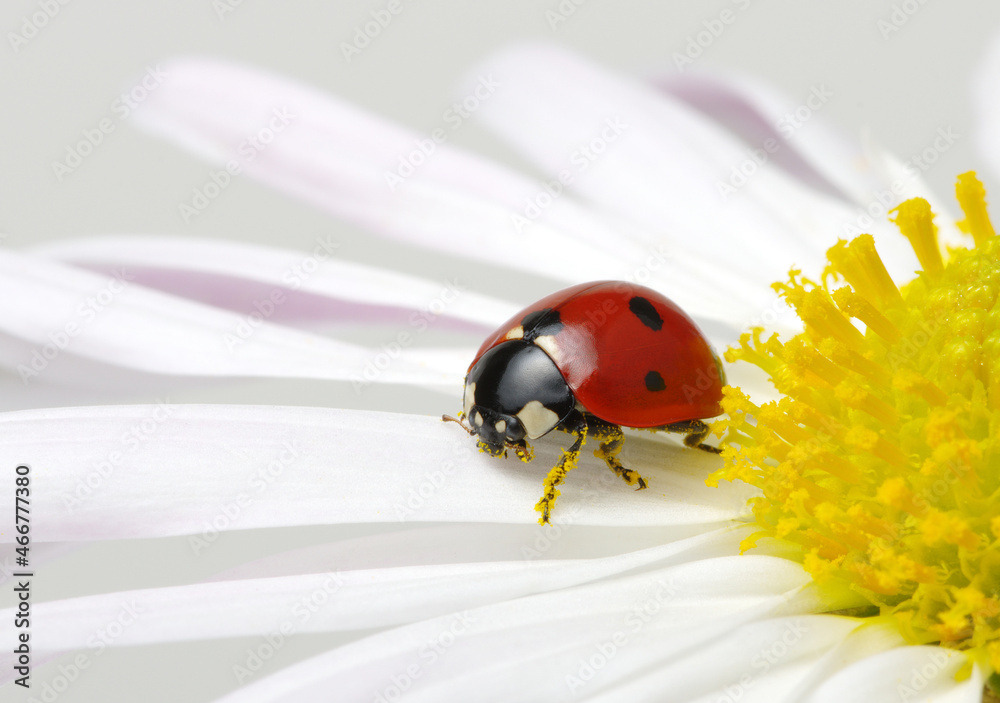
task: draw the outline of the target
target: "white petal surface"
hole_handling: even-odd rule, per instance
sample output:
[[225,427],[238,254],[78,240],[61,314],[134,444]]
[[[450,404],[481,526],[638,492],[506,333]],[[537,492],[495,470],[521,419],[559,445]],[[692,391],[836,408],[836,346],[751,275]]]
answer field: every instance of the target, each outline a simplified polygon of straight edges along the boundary
[[383,534],[369,535],[285,551],[233,567],[212,576],[211,581],[282,576],[324,572],[407,566],[546,559],[602,558],[688,539],[733,526],[729,523],[663,525],[653,530],[643,527],[588,526],[576,524],[573,516],[557,512],[550,525],[540,529],[536,524],[494,524],[484,523],[414,524]]
[[[833,94],[823,84],[813,85],[804,100],[797,101],[750,77],[715,74],[698,74],[686,78],[658,81],[664,90],[712,117],[755,147],[760,147],[766,139],[772,139],[781,146],[771,157],[796,179],[822,192],[842,193],[856,215],[838,235],[845,239],[872,230],[879,232],[879,251],[887,262],[903,261],[913,265],[913,251],[907,240],[888,224],[888,211],[904,200],[920,196],[929,201],[937,217],[942,253],[949,246],[968,245],[969,239],[957,229],[953,199],[939,197],[928,185],[922,174],[929,165],[923,161],[901,160],[882,147],[872,135],[866,132],[857,140],[848,140],[827,123],[819,112]],[[952,129],[942,127],[933,139],[946,145],[957,136]],[[897,266],[895,270],[901,284],[911,278],[909,270]]]
[[966,654],[937,647],[902,647],[868,657],[846,668],[820,685],[813,694],[804,699],[806,703],[833,703],[848,700],[864,703],[881,703],[888,700],[919,701],[957,703],[978,703],[982,698],[983,678],[978,668],[974,669],[971,677],[963,682],[956,683],[955,674],[966,662]]
[[[647,283],[664,291],[690,313],[718,320],[741,320],[758,311],[759,305],[747,303],[748,289],[760,300],[770,300],[767,284],[760,276],[738,274],[737,270],[705,258],[699,238],[665,237],[661,226],[643,233],[634,221],[580,206],[557,181],[558,195],[551,197],[554,187],[525,178],[442,141],[401,184],[390,186],[385,179],[429,137],[398,127],[325,94],[254,69],[203,59],[174,60],[168,67],[169,79],[135,111],[134,123],[218,163],[235,160],[246,174],[379,234],[501,266],[517,268],[574,283],[614,277]],[[275,109],[287,109],[296,116],[274,141],[248,159],[239,156],[247,138],[269,122]],[[498,257],[497,250],[522,254]]]
[[[46,622],[60,622],[60,629],[39,632],[33,643],[38,651],[83,649],[94,632],[115,618],[125,602],[140,615],[112,646],[263,635],[277,630],[296,613],[296,606],[315,600],[316,610],[306,621],[294,624],[296,633],[367,629],[397,625],[527,595],[560,589],[620,574],[635,569],[738,554],[740,541],[750,530],[728,529],[653,548],[602,559],[586,560],[552,560],[448,564],[345,571],[229,581],[122,592],[35,604],[35,616]],[[0,617],[13,619],[14,609],[0,610]]]
[[[699,72],[665,77],[654,81],[654,85],[689,105],[738,136],[751,147],[760,148],[770,138],[781,145],[770,157],[771,161],[805,184],[822,191],[858,202],[867,202],[873,191],[886,185],[874,172],[858,147],[827,123],[819,113],[832,95],[826,95],[827,86],[821,84],[812,86],[815,90],[799,97],[783,94],[753,76]],[[812,100],[815,110],[808,105],[808,100]]]
[[[0,416],[0,451],[46,470],[36,472],[35,540],[68,541],[194,534],[212,537],[218,531],[292,525],[417,521],[530,523],[538,519],[533,507],[541,493],[542,478],[560,455],[559,437],[536,442],[537,457],[532,464],[491,458],[475,450],[474,442],[458,427],[434,418],[385,413],[284,407],[166,405],[82,408],[13,412]],[[709,490],[703,480],[720,459],[645,433],[627,440],[623,460],[647,476],[651,488],[637,493],[588,456],[568,479],[556,509],[580,525],[661,525],[717,522],[746,514],[745,501],[754,492],[742,483]],[[11,518],[10,506],[2,507],[0,519]]]
[[[379,351],[293,330],[264,321],[248,322],[248,315],[238,315],[144,288],[132,283],[126,266],[110,278],[42,259],[6,251],[0,253],[0,298],[18,302],[0,311],[0,331],[22,343],[0,347],[0,361],[18,372],[28,382],[44,373],[50,361],[63,353],[105,363],[162,374],[229,376],[269,376],[345,380],[360,379]],[[418,350],[403,349],[398,359],[375,375],[378,381],[459,387],[464,377],[461,366],[432,367]]]
[[859,624],[854,619],[825,616],[795,616],[751,622],[723,635],[692,652],[678,654],[669,650],[664,642],[656,640],[646,643],[644,648],[665,650],[661,659],[638,676],[632,677],[587,700],[596,703],[627,701],[657,703],[671,701],[713,701],[730,699],[748,702],[786,700],[799,688],[817,662],[831,649],[842,643]]
[[827,650],[822,657],[813,662],[807,675],[800,680],[795,695],[790,695],[789,700],[801,700],[810,696],[825,681],[840,671],[858,662],[881,653],[904,646],[905,642],[897,629],[889,622],[880,620],[864,619],[858,621],[858,625],[847,637]]
[[[903,191],[906,198],[921,197],[928,201],[935,216],[935,223],[938,227],[939,243],[942,254],[946,255],[948,246],[959,246],[968,247],[972,242],[971,237],[961,232],[955,224],[961,217],[956,210],[953,198],[942,198],[932,190],[919,169],[911,163],[903,161],[869,137],[866,141],[865,148],[869,160],[887,183],[903,183]],[[904,237],[898,235],[894,238],[878,242],[881,257],[888,263],[898,258],[908,259],[912,255],[912,247]],[[906,282],[907,278],[902,279],[896,278],[897,282]]]
[[[548,173],[556,173],[584,148],[594,157],[580,157],[573,190],[654,232],[663,233],[675,240],[696,241],[731,268],[768,281],[783,279],[791,263],[812,271],[822,269],[822,252],[858,220],[856,208],[805,188],[776,169],[758,168],[734,194],[720,194],[719,183],[728,183],[732,171],[749,158],[745,144],[707,122],[688,107],[637,81],[612,73],[563,50],[545,46],[526,46],[502,52],[475,70],[496,75],[503,87],[476,115]],[[917,260],[913,256],[888,262],[891,274],[909,276]],[[899,236],[888,224],[873,221],[870,229],[879,241]]]
[[[242,172],[375,232],[450,253],[576,281],[625,274],[641,249],[626,257],[624,242],[593,236],[585,243],[576,236],[531,222],[522,227],[514,221],[512,211],[498,200],[501,193],[516,199],[537,194],[538,185],[515,176],[489,162],[412,131],[400,128],[335,98],[265,72],[209,59],[186,59],[167,64],[164,84],[134,112],[134,123],[222,164],[231,159],[241,166]],[[246,151],[247,140],[271,123],[280,114],[284,123],[270,144],[259,150]],[[408,158],[415,163],[411,173],[398,185],[388,180]],[[533,255],[497,261],[497,242],[503,241],[502,251],[532,251]],[[570,221],[584,224],[588,218],[576,214]],[[565,264],[557,268],[549,263],[558,259]],[[594,234],[592,223],[581,234]]]
[[[766,613],[802,612],[795,598],[808,579],[798,566],[779,558],[744,556],[701,560],[637,575],[474,609],[374,635],[289,668],[221,700],[232,701],[321,701],[333,689],[343,701],[371,701],[393,684],[392,677],[415,666],[418,673],[407,696],[415,700],[560,701],[574,697],[566,680],[597,651],[596,647],[618,635],[629,641],[639,636],[656,638],[681,653]],[[626,675],[649,660],[641,643],[597,673],[602,685]]]

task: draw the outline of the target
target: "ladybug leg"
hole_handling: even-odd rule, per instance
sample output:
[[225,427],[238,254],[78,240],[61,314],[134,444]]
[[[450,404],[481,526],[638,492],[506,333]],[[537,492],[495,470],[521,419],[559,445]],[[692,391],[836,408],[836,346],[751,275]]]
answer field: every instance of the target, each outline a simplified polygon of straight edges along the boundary
[[674,423],[664,426],[665,431],[681,433],[685,435],[683,442],[687,447],[700,449],[711,453],[722,454],[722,449],[703,443],[710,430],[709,426],[701,420],[689,420],[689,421]]
[[523,440],[517,442],[511,443],[508,446],[513,449],[517,457],[524,462],[530,462],[534,457],[534,452],[532,447]]
[[594,451],[595,456],[604,460],[608,467],[629,485],[638,485],[637,490],[645,489],[647,484],[644,478],[637,472],[623,466],[618,457],[624,443],[625,436],[619,425],[606,422],[595,417],[589,417],[589,423],[592,433],[601,440],[601,444]]
[[544,492],[542,497],[535,506],[535,510],[541,513],[539,524],[544,525],[549,524],[549,518],[554,503],[560,492],[557,488],[564,480],[567,473],[575,467],[588,433],[588,426],[586,418],[581,414],[576,413],[558,428],[576,436],[574,443],[568,448],[564,450],[562,456],[556,466],[551,469],[544,481]]

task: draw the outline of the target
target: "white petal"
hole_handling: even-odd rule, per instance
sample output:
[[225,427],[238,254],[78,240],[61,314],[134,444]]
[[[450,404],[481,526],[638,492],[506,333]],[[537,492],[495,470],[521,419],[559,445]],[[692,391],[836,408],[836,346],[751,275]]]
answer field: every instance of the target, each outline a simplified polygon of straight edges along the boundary
[[788,700],[801,700],[810,697],[817,687],[838,672],[858,662],[881,653],[903,646],[905,643],[897,628],[887,621],[862,619],[857,622],[858,626],[841,642],[832,647],[820,658],[813,662],[807,675],[800,680],[795,695],[790,695]]
[[637,675],[623,678],[617,683],[587,701],[607,703],[618,700],[659,702],[664,701],[701,701],[736,700],[746,703],[786,700],[808,677],[813,666],[858,627],[858,621],[847,618],[809,615],[768,619],[749,623],[679,655],[664,641],[638,642],[643,652],[637,657],[632,644],[622,654],[627,656]]
[[[166,80],[135,110],[132,123],[220,163],[236,161],[242,172],[377,233],[457,255],[504,265],[574,282],[626,275],[645,252],[599,235],[593,223],[577,232],[555,230],[532,221],[518,222],[509,204],[537,194],[541,185],[519,177],[490,162],[423,135],[399,127],[316,90],[258,70],[206,59],[177,59],[165,65]],[[272,123],[279,125],[270,144],[255,150],[247,140]],[[388,180],[413,153],[413,173],[397,184]],[[567,222],[586,223],[588,218],[580,213],[567,213]],[[446,140],[451,124],[443,124],[440,130]]]
[[[573,165],[571,154],[584,164],[574,172],[573,191],[672,239],[696,242],[721,263],[763,282],[782,280],[792,264],[817,272],[823,267],[822,253],[848,230],[859,234],[857,209],[806,188],[777,169],[758,168],[737,193],[720,193],[720,184],[729,183],[731,172],[749,158],[747,147],[683,104],[638,82],[610,72],[565,51],[545,46],[528,46],[502,52],[475,70],[480,74],[495,75],[502,88],[475,114],[550,174]],[[898,236],[887,223],[874,222],[871,228],[877,238]],[[908,262],[903,262],[901,272],[913,271]]]
[[[476,293],[467,288],[476,281],[449,281],[438,283],[362,264],[328,258],[318,259],[310,254],[222,240],[134,236],[68,240],[36,249],[40,255],[99,268],[104,273],[125,265],[139,283],[246,314],[256,311],[255,303],[272,298],[276,286],[282,289],[282,303],[276,306],[269,320],[298,319],[397,324],[416,336],[431,325],[449,327],[438,320],[452,321],[451,327],[484,334],[511,317],[529,301],[517,304]],[[735,342],[746,323],[739,315],[746,282],[674,247],[647,256],[651,276],[671,281],[669,287],[678,293],[673,299],[692,315],[713,344],[721,349]],[[449,356],[432,365],[435,369],[465,368],[474,353],[464,351],[456,364],[448,366]],[[694,284],[682,271],[701,268],[713,284]],[[354,302],[355,308],[343,303],[327,306],[313,296]],[[431,363],[434,353],[423,349],[413,354]],[[211,274],[201,281],[192,272]],[[255,288],[245,281],[260,281],[263,285]],[[683,256],[698,260],[695,265]],[[308,274],[303,266],[309,260]]]
[[[391,355],[382,348],[368,348],[291,329],[262,318],[242,290],[242,306],[250,312],[233,313],[155,291],[135,283],[130,266],[116,267],[116,276],[104,276],[37,257],[0,251],[0,294],[26,302],[0,311],[0,363],[15,371],[26,386],[43,378],[50,382],[76,385],[89,382],[97,387],[136,380],[114,369],[187,376],[310,378],[351,381],[358,390],[372,383],[407,383],[449,393],[459,393],[469,361],[475,353],[473,348],[432,349],[424,347],[400,348]],[[486,314],[496,319],[515,307],[468,293],[465,303],[455,305],[465,319],[473,318],[480,302]],[[740,326],[699,319],[706,336],[719,349],[735,340]],[[261,296],[269,297],[274,274],[256,258],[241,270],[269,279]],[[149,254],[178,257],[196,252],[183,246],[166,243]],[[211,281],[212,294],[235,306],[225,280]],[[29,402],[9,394],[6,407],[18,408]],[[405,296],[384,294],[384,298],[404,305]],[[343,289],[332,284],[323,291],[332,294]],[[411,313],[403,313],[408,332]],[[233,251],[224,246],[217,254]]]
[[[19,372],[27,383],[46,372],[50,360],[64,354],[155,373],[201,376],[258,376],[312,378],[361,381],[378,351],[321,337],[212,308],[144,288],[130,282],[127,267],[109,278],[39,258],[0,251],[0,297],[20,301],[0,311],[0,331],[22,343],[0,345],[0,360]],[[462,366],[430,367],[431,355],[421,360],[419,351],[408,349],[374,376],[380,381],[459,387],[464,376]]]
[[[958,246],[968,247],[972,239],[957,228],[956,223],[959,218],[952,198],[940,198],[932,189],[913,164],[905,162],[889,152],[869,136],[864,145],[869,160],[877,171],[881,173],[884,180],[901,185],[898,189],[902,192],[902,199],[919,197],[928,201],[935,215],[935,222],[939,231],[939,247],[943,255],[947,255],[947,247]],[[895,237],[880,239],[878,243],[880,254],[887,263],[887,267],[898,259],[914,257],[911,244],[897,231]],[[905,282],[908,278],[902,278],[898,268],[888,268],[899,283]]]
[[[167,81],[136,110],[134,123],[216,161],[236,159],[247,174],[380,234],[494,264],[513,267],[572,282],[609,278],[628,278],[656,285],[691,313],[721,320],[741,320],[759,307],[745,304],[748,286],[756,286],[758,295],[767,297],[766,283],[757,278],[741,280],[731,271],[720,277],[716,266],[706,261],[698,239],[666,241],[661,235],[636,232],[636,226],[610,213],[595,212],[576,203],[558,180],[540,184],[443,142],[399,187],[390,188],[385,177],[428,136],[408,131],[319,92],[253,69],[213,61],[186,59],[169,64]],[[236,158],[247,137],[268,123],[277,104],[297,115],[266,149],[255,151],[252,160]]]
[[[236,701],[324,700],[333,689],[343,701],[371,701],[392,684],[390,676],[416,665],[418,674],[406,696],[419,700],[516,700],[527,692],[533,700],[560,701],[571,697],[566,677],[597,651],[596,646],[620,633],[628,638],[639,632],[671,641],[677,653],[779,608],[809,580],[799,566],[780,558],[744,556],[701,560],[637,575],[465,611],[371,636],[288,668],[222,699]],[[615,661],[624,664],[643,655],[641,645]],[[425,653],[447,645],[431,659]]]
[[[222,406],[163,406],[72,408],[8,413],[0,416],[0,447],[7,456],[29,457],[34,465],[48,467],[36,475],[37,540],[68,541],[191,534],[212,536],[216,531],[290,525],[415,521],[532,523],[538,518],[533,508],[540,496],[542,477],[558,460],[562,438],[550,437],[536,443],[537,457],[532,464],[491,458],[475,450],[474,441],[455,425],[434,418],[385,413],[286,407]],[[649,489],[635,492],[588,455],[568,478],[555,510],[579,525],[664,525],[717,522],[743,515],[752,490],[739,483],[708,489],[703,480],[720,459],[645,433],[627,440],[623,461],[648,477]],[[0,520],[10,517],[10,506],[0,507]]]
[[[230,241],[174,237],[137,236],[104,237],[66,240],[35,249],[38,254],[63,261],[100,267],[104,270],[125,266],[142,280],[146,271],[200,272],[220,277],[210,291],[214,298],[228,293],[236,297],[243,279],[269,284],[263,293],[265,301],[274,288],[282,289],[282,299],[269,319],[281,320],[296,301],[287,299],[301,292],[370,306],[364,318],[378,317],[378,306],[402,309],[407,317],[415,310],[432,311],[432,321],[439,315],[476,323],[475,328],[487,332],[517,312],[519,306],[469,291],[466,286],[475,281],[437,282],[331,257],[328,243],[321,242],[311,253]],[[190,296],[191,275],[179,276],[165,281],[170,292],[180,296]],[[253,312],[252,304],[239,297],[237,302],[245,312]],[[330,305],[325,317],[335,319],[338,308]]]
[[[862,230],[876,229],[880,232],[879,249],[901,282],[909,281],[911,270],[896,262],[903,262],[912,269],[915,257],[908,242],[888,224],[886,210],[907,199],[921,197],[928,200],[936,213],[943,253],[948,245],[968,245],[968,237],[956,229],[953,200],[939,197],[928,185],[919,166],[902,160],[889,153],[867,131],[859,143],[848,141],[825,121],[820,111],[831,94],[823,83],[811,86],[809,93],[800,100],[779,93],[769,86],[749,76],[738,76],[698,74],[691,77],[658,81],[663,89],[706,113],[757,148],[769,137],[782,145],[772,158],[794,176],[817,190],[845,194],[850,201],[862,208],[857,214],[870,214],[871,223],[864,219],[858,224]],[[808,103],[814,98],[819,98],[816,109]],[[943,136],[950,138],[950,131],[942,127]]]
[[[911,246],[888,221],[888,210],[904,200],[916,197],[927,199],[936,213],[943,253],[948,245],[968,245],[968,238],[956,228],[953,201],[939,197],[929,186],[916,165],[902,160],[887,152],[867,131],[859,143],[850,142],[830,126],[816,110],[807,103],[782,94],[752,77],[700,74],[687,78],[659,81],[663,89],[707,113],[755,147],[762,145],[766,139],[774,139],[782,147],[771,157],[795,178],[821,192],[840,193],[856,206],[854,220],[846,222],[842,237],[848,238],[862,231],[877,234],[879,251],[899,283],[909,281],[917,265]],[[824,84],[813,85],[805,99],[832,97]],[[802,121],[802,108],[806,108],[808,117]]]
[[667,525],[652,530],[647,527],[619,527],[582,525],[556,511],[549,526],[541,529],[536,525],[465,523],[434,525],[413,525],[384,534],[366,535],[319,545],[297,548],[242,564],[214,575],[211,581],[282,576],[336,570],[340,571],[405,566],[523,560],[600,558],[683,540],[729,526],[731,522]]
[[902,647],[868,657],[848,667],[821,684],[811,695],[804,698],[805,703],[832,703],[846,700],[877,703],[889,700],[922,701],[965,701],[978,703],[981,699],[983,682],[978,667],[969,679],[960,683],[955,680],[956,671],[966,664],[967,658],[963,653],[938,647],[911,646]]
[[[251,579],[122,592],[34,604],[34,616],[42,622],[59,622],[59,629],[38,632],[33,642],[38,651],[83,649],[94,632],[115,619],[125,603],[138,616],[112,644],[118,646],[244,636],[262,636],[281,629],[286,620],[296,633],[370,629],[402,624],[478,606],[572,586],[618,575],[624,572],[654,565],[660,568],[699,559],[739,554],[739,540],[749,532],[745,529],[728,529],[644,550],[593,560],[551,560],[429,565]],[[320,608],[305,622],[297,622],[295,606],[311,602]],[[0,612],[0,618],[13,619],[14,608]]]
[[[826,85],[818,85],[798,98],[782,93],[752,76],[702,72],[694,74],[672,75],[656,80],[654,85],[694,107],[735,134],[752,147],[760,147],[770,138],[781,146],[770,157],[773,162],[812,188],[859,202],[867,202],[874,191],[889,185],[874,171],[857,144],[852,143],[830,125],[820,112],[830,96],[826,95]],[[804,106],[810,110],[805,120],[794,114]],[[817,107],[813,109],[805,101],[811,99]]]
[[[761,221],[760,213],[750,210],[744,217],[745,236],[734,238],[732,229],[716,227],[727,220],[711,166],[720,160],[719,150],[726,145],[706,128],[704,120],[642,85],[595,66],[567,52],[543,45],[504,51],[476,69],[478,73],[496,76],[501,87],[476,115],[550,174],[574,167],[573,189],[657,232],[676,238],[697,234],[702,245],[736,264],[745,271],[764,261],[752,234]],[[746,199],[733,200],[739,208]]]

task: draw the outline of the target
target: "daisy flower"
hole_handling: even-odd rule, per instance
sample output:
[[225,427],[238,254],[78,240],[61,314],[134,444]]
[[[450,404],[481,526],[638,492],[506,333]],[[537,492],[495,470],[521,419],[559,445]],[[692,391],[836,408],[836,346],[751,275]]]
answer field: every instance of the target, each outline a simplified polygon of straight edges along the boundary
[[[322,237],[306,252],[187,237],[122,236],[74,240],[1,256],[0,293],[23,302],[0,312],[6,378],[3,453],[25,479],[31,519],[25,562],[6,561],[7,577],[38,585],[30,610],[31,696],[97,695],[111,671],[141,671],[138,689],[180,686],[174,698],[237,701],[543,700],[547,701],[976,700],[998,666],[992,452],[993,235],[981,186],[971,174],[959,180],[960,219],[923,187],[914,169],[871,147],[862,156],[813,116],[822,88],[800,104],[742,80],[703,77],[654,85],[618,75],[559,49],[527,45],[496,55],[473,71],[439,128],[416,134],[313,89],[252,68],[203,58],[166,63],[164,83],[136,111],[137,124],[212,161],[207,181],[178,206],[181,219],[197,217],[237,179],[251,177],[385,239],[463,259],[463,276],[445,282],[364,266],[338,257],[338,242]],[[493,460],[438,415],[283,406],[174,404],[169,389],[239,378],[334,380],[362,395],[384,384],[408,384],[438,394],[442,413],[458,410],[463,374],[480,338],[530,300],[513,290],[509,301],[476,294],[477,269],[519,270],[565,284],[617,277],[657,288],[690,313],[730,362],[722,459],[649,433],[629,435],[623,460],[650,481],[636,494],[592,459],[583,459],[563,488],[551,526],[538,527],[534,510],[544,472],[562,451],[557,436],[538,441],[533,465]],[[530,177],[461,150],[449,141],[451,131],[472,118],[488,126],[527,160]],[[164,396],[158,404],[80,406],[124,386]],[[20,655],[6,649],[6,680],[19,679]],[[86,560],[98,577],[76,583],[74,567]],[[128,652],[152,652],[143,669]],[[20,613],[17,603],[0,615],[8,623]]]

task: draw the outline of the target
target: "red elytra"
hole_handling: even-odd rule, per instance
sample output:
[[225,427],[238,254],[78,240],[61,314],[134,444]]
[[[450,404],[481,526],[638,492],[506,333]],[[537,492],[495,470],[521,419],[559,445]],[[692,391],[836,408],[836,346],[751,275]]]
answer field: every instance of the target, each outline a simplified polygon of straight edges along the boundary
[[470,365],[470,370],[485,352],[508,339],[511,331],[521,327],[526,315],[548,309],[555,311],[563,325],[550,345],[544,345],[578,402],[590,413],[610,423],[637,428],[656,427],[684,421],[710,418],[721,414],[722,388],[726,382],[720,361],[692,319],[670,300],[649,287],[618,281],[602,281],[579,284],[547,296],[513,316],[484,341]]

